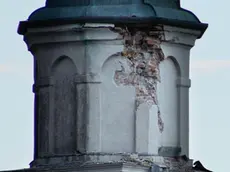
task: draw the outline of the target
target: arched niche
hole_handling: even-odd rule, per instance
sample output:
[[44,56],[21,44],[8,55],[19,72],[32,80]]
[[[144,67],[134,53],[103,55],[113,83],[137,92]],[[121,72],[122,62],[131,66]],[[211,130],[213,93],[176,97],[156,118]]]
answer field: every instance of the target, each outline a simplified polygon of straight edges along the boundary
[[108,58],[104,63],[102,67],[101,76],[102,81],[101,88],[101,134],[102,135],[101,142],[101,148],[103,152],[133,152],[134,150],[135,121],[135,88],[130,85],[124,85],[121,81],[121,77],[120,80],[116,78],[116,73],[123,71],[124,72],[129,73],[129,68],[127,62],[125,58],[118,55],[115,55]]
[[[180,70],[179,65],[174,57],[169,57],[162,61],[159,66],[160,74],[160,81],[157,85],[157,91],[158,103],[159,111],[158,118],[162,118],[158,120],[158,125],[163,125],[163,128],[161,132],[160,147],[179,147],[180,120],[179,115],[179,94],[177,86],[177,80],[179,75],[180,77]],[[161,122],[160,124],[159,122],[160,120]]]
[[52,68],[52,75],[54,82],[54,87],[53,93],[54,97],[53,104],[53,129],[52,133],[53,137],[53,142],[54,146],[53,150],[55,154],[69,154],[75,152],[76,142],[76,114],[76,90],[74,82],[74,77],[76,73],[76,68],[74,63],[69,57],[65,56],[61,56],[53,63]]

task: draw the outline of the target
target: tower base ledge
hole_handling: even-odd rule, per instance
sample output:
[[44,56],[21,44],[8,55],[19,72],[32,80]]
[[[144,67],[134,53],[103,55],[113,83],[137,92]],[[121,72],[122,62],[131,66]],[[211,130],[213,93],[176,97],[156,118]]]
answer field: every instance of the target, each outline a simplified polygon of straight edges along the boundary
[[172,157],[166,157],[154,155],[122,154],[98,154],[92,155],[87,154],[81,155],[57,156],[40,158],[35,160],[30,164],[32,168],[25,170],[48,171],[92,171],[99,172],[103,171],[126,172],[131,171],[142,172],[146,171],[151,170],[151,172],[183,172],[188,171],[188,172],[192,171],[193,161],[184,156]]

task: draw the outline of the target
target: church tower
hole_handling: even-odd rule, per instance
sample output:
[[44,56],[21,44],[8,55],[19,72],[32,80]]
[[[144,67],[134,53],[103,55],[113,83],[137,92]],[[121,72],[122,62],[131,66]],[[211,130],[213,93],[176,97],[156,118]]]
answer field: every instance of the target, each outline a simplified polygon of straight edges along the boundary
[[191,82],[189,78],[189,59],[190,51],[197,39],[201,38],[208,25],[201,22],[192,12],[181,8],[179,0],[47,0],[45,6],[33,12],[26,21],[20,21],[18,33],[23,35],[29,51],[34,55],[34,83],[33,87],[34,97],[34,159],[31,163],[29,169],[63,171],[131,171],[144,172],[150,169],[154,172],[165,171],[181,171],[192,170],[192,160],[188,160],[189,154],[189,89]]

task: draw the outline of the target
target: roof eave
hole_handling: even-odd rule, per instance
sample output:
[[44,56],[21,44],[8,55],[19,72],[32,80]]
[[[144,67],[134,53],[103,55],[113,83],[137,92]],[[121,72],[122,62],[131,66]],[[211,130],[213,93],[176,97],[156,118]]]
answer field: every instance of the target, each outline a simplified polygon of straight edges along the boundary
[[171,19],[158,18],[152,17],[78,17],[80,18],[68,19],[69,18],[63,19],[42,20],[34,21],[21,21],[19,24],[18,30],[18,34],[23,35],[26,33],[28,28],[33,28],[42,27],[53,26],[69,24],[74,24],[78,23],[82,24],[87,23],[111,23],[115,24],[132,25],[137,25],[135,24],[142,25],[160,25],[158,24],[172,26],[189,29],[201,31],[201,35],[197,38],[201,38],[208,26],[208,24],[204,23],[199,23],[187,21],[183,21]]

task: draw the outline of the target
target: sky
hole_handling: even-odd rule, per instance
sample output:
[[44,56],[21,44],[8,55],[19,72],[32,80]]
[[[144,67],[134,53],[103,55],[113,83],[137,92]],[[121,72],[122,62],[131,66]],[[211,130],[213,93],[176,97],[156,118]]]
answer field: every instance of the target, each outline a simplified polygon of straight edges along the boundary
[[[195,46],[191,51],[190,77],[192,81],[192,86],[190,89],[190,159],[199,160],[209,169],[216,172],[221,172],[226,171],[229,167],[228,161],[230,153],[230,140],[228,132],[230,131],[230,103],[229,99],[230,93],[230,54],[228,42],[230,36],[227,29],[230,28],[229,17],[229,7],[230,3],[226,0],[211,1],[209,0],[181,0],[182,7],[192,11],[197,15],[202,22],[209,24],[209,27],[201,39],[197,40]],[[26,20],[30,13],[39,7],[44,6],[45,0],[22,0],[18,1],[8,0],[1,0],[0,21],[1,21],[0,34],[0,45],[1,49],[0,66],[0,171],[3,170],[26,168],[33,159],[33,95],[32,91],[33,77],[33,72],[32,55],[27,50],[26,44],[23,41],[23,37],[17,34],[18,21]]]

